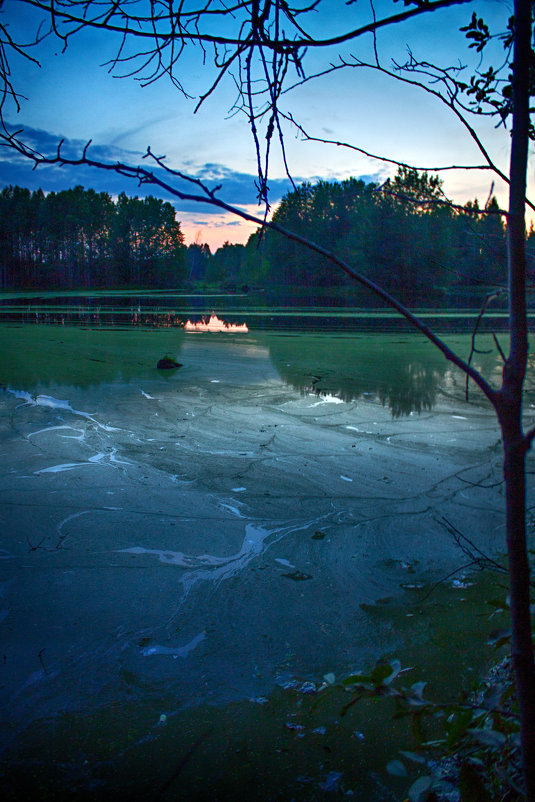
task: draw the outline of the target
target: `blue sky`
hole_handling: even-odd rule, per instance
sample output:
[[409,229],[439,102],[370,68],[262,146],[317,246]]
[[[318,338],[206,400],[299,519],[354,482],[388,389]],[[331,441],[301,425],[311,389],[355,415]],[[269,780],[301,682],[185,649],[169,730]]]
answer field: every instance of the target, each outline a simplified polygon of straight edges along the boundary
[[[95,32],[78,34],[64,54],[55,39],[47,39],[34,53],[42,63],[39,68],[18,58],[11,65],[16,86],[26,97],[18,114],[12,108],[7,115],[13,124],[25,128],[28,142],[41,151],[52,152],[62,137],[75,153],[91,138],[93,157],[137,164],[148,146],[159,155],[166,155],[169,166],[221,186],[221,198],[249,211],[258,211],[255,198],[256,154],[245,115],[231,112],[236,93],[234,82],[229,78],[195,115],[195,100],[185,97],[165,79],[143,88],[135,79],[115,77],[102,65],[113,56],[118,42]],[[420,166],[482,162],[476,147],[448,110],[428,94],[363,69],[351,69],[311,81],[285,95],[284,105],[311,135],[350,142],[364,149]],[[445,9],[381,32],[376,42],[383,65],[389,67],[393,58],[404,62],[409,46],[417,58],[431,60],[444,67],[475,60],[458,28],[468,22],[474,7],[499,31],[510,13],[508,0],[484,0],[479,3]],[[286,152],[294,180],[341,179],[352,176],[381,181],[396,169],[337,146],[305,142],[291,130],[286,130]],[[12,183],[51,191],[78,185],[116,193],[139,194],[139,188],[128,179],[87,168],[40,168],[37,172],[5,150],[0,155],[0,186]],[[244,242],[254,228],[206,206],[174,202],[187,240],[208,241],[213,249],[225,241]],[[361,0],[349,7],[341,0],[323,0],[313,22],[322,37],[347,28],[347,13],[351,13],[350,25],[369,18],[369,1]],[[492,180],[490,173],[443,172],[445,191],[457,202],[487,197]],[[194,97],[207,90],[214,73],[204,64],[199,49],[188,48],[180,65],[180,78],[187,92]],[[18,0],[5,0],[0,17],[13,34],[30,36],[38,21],[38,12]],[[508,134],[485,120],[478,129],[498,166],[507,169]],[[274,152],[270,172],[270,200],[274,205],[289,187],[280,153]],[[308,76],[332,64],[339,50],[311,53],[305,67]],[[371,35],[343,49],[364,59],[373,56]],[[378,0],[375,13],[403,10],[403,4]],[[501,204],[506,205],[506,192],[498,183],[495,190]]]

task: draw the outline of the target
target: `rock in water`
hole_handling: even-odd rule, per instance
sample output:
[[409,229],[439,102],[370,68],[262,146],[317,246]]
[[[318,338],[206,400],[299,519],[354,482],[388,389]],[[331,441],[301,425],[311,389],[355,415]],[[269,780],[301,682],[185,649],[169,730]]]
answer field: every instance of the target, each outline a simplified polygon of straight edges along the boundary
[[165,370],[172,369],[181,368],[182,364],[169,357],[164,357],[159,360],[157,364],[157,368]]

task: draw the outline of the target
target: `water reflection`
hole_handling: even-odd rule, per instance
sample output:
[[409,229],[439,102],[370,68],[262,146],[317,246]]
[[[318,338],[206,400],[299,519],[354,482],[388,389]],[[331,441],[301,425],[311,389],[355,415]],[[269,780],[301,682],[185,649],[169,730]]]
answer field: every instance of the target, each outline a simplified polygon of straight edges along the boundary
[[[339,295],[326,288],[315,292],[292,290],[291,294],[273,291],[197,293],[173,290],[145,292],[128,290],[81,292],[74,291],[56,292],[28,291],[0,293],[0,320],[4,322],[41,324],[148,327],[154,328],[183,326],[186,321],[215,313],[229,322],[241,322],[246,318],[250,328],[260,331],[337,331],[341,332],[388,331],[407,332],[407,323],[396,311],[386,308],[376,308],[371,297],[367,300],[346,290]],[[476,297],[468,308],[434,307],[427,298],[421,300],[426,306],[416,311],[431,326],[445,332],[471,332],[482,300]],[[488,311],[480,326],[480,330],[503,331],[507,326],[507,311],[499,306]]]
[[129,329],[97,329],[68,326],[6,326],[0,327],[0,384],[29,392],[56,385],[71,386],[84,389],[116,381],[130,382],[134,380],[158,376],[164,381],[172,378],[164,371],[157,371],[157,362],[166,355],[176,359],[180,351],[185,332],[181,329],[159,329],[155,330]]
[[402,340],[379,334],[362,337],[326,337],[302,336],[272,337],[268,342],[271,359],[284,381],[302,393],[314,392],[320,395],[330,395],[349,401],[372,396],[390,408],[394,417],[431,409],[434,405],[448,369],[446,359],[419,337],[413,336]]
[[[332,332],[285,334],[259,332],[233,336],[223,333],[186,334],[182,328],[141,329],[3,325],[0,329],[0,385],[35,394],[49,394],[46,388],[68,386],[85,389],[113,382],[133,383],[143,380],[170,382],[181,388],[215,380],[213,376],[225,366],[224,383],[236,386],[259,383],[276,372],[281,381],[303,394],[314,393],[320,396],[333,396],[347,402],[362,399],[374,399],[391,409],[394,417],[431,410],[444,390],[462,401],[465,392],[464,379],[427,340],[418,334],[398,335],[387,333],[337,335]],[[488,353],[477,353],[474,365],[488,379],[498,382],[502,365],[488,336]],[[447,340],[461,356],[468,356],[470,345],[469,335],[457,335]],[[158,361],[165,355],[185,365],[178,371],[157,371]],[[531,371],[526,385],[528,396],[532,396]],[[472,390],[471,398],[477,401],[477,394]]]

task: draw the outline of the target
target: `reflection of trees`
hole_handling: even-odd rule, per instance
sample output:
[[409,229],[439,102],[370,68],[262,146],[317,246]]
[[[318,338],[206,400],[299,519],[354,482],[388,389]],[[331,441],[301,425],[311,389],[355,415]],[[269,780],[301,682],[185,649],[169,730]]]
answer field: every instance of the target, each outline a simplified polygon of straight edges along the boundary
[[[394,417],[431,409],[435,405],[439,390],[459,401],[465,401],[465,377],[424,340],[414,335],[401,338],[399,334],[372,333],[368,335],[344,336],[329,334],[267,335],[265,345],[269,349],[272,361],[284,381],[302,393],[315,392],[321,395],[332,394],[346,401],[372,396],[390,408]],[[498,386],[503,367],[491,335],[483,334],[478,337],[479,349],[473,360],[474,367],[494,385]],[[528,359],[527,373],[524,394],[526,403],[535,404],[535,355]],[[484,401],[483,396],[472,382],[470,390],[470,401]],[[469,349],[469,338],[461,333],[457,347],[460,351]]]
[[390,373],[390,380],[378,386],[377,394],[383,405],[391,407],[393,417],[398,417],[409,414],[413,411],[420,412],[424,410],[430,410],[435,404],[437,391],[440,381],[446,370],[446,365],[441,363],[441,372],[437,371],[436,366],[431,366],[418,362],[399,364],[395,374]]
[[0,351],[0,381],[2,385],[31,392],[38,388],[39,393],[52,384],[82,388],[120,381],[126,382],[151,377],[157,374],[156,363],[166,353],[177,359],[181,348],[184,335],[182,329],[172,328],[145,331],[137,329],[82,329],[77,327],[35,326],[2,327],[3,347]]
[[349,402],[363,396],[373,396],[379,399],[384,406],[388,405],[395,417],[432,408],[442,379],[448,369],[448,365],[441,355],[433,351],[427,343],[413,337],[401,341],[398,336],[374,334],[368,337],[352,338],[308,335],[269,337],[266,342],[274,364],[284,381],[302,393],[315,392],[321,395],[332,394]]

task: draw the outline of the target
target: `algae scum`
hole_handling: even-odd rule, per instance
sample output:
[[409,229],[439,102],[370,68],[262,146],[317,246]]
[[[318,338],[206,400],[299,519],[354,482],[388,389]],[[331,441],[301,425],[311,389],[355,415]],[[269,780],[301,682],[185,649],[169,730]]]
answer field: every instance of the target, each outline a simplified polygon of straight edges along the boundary
[[[127,799],[318,799],[353,796],[369,800],[399,798],[406,785],[384,774],[384,766],[407,741],[407,729],[381,705],[358,705],[342,718],[343,695],[317,692],[328,672],[340,677],[371,666],[380,656],[396,657],[449,698],[480,669],[488,655],[482,645],[489,628],[483,601],[492,591],[466,581],[447,582],[425,599],[431,585],[467,561],[442,519],[469,535],[475,545],[496,556],[503,551],[500,443],[493,415],[476,396],[466,405],[463,381],[423,339],[414,336],[253,331],[243,335],[188,334],[178,329],[119,329],[5,325],[1,328],[1,574],[0,597],[3,773],[7,798],[111,799],[119,792]],[[164,354],[182,363],[181,369],[160,372],[155,365]],[[487,375],[498,369],[491,357],[482,357]],[[454,343],[466,350],[469,338],[458,336]]]

